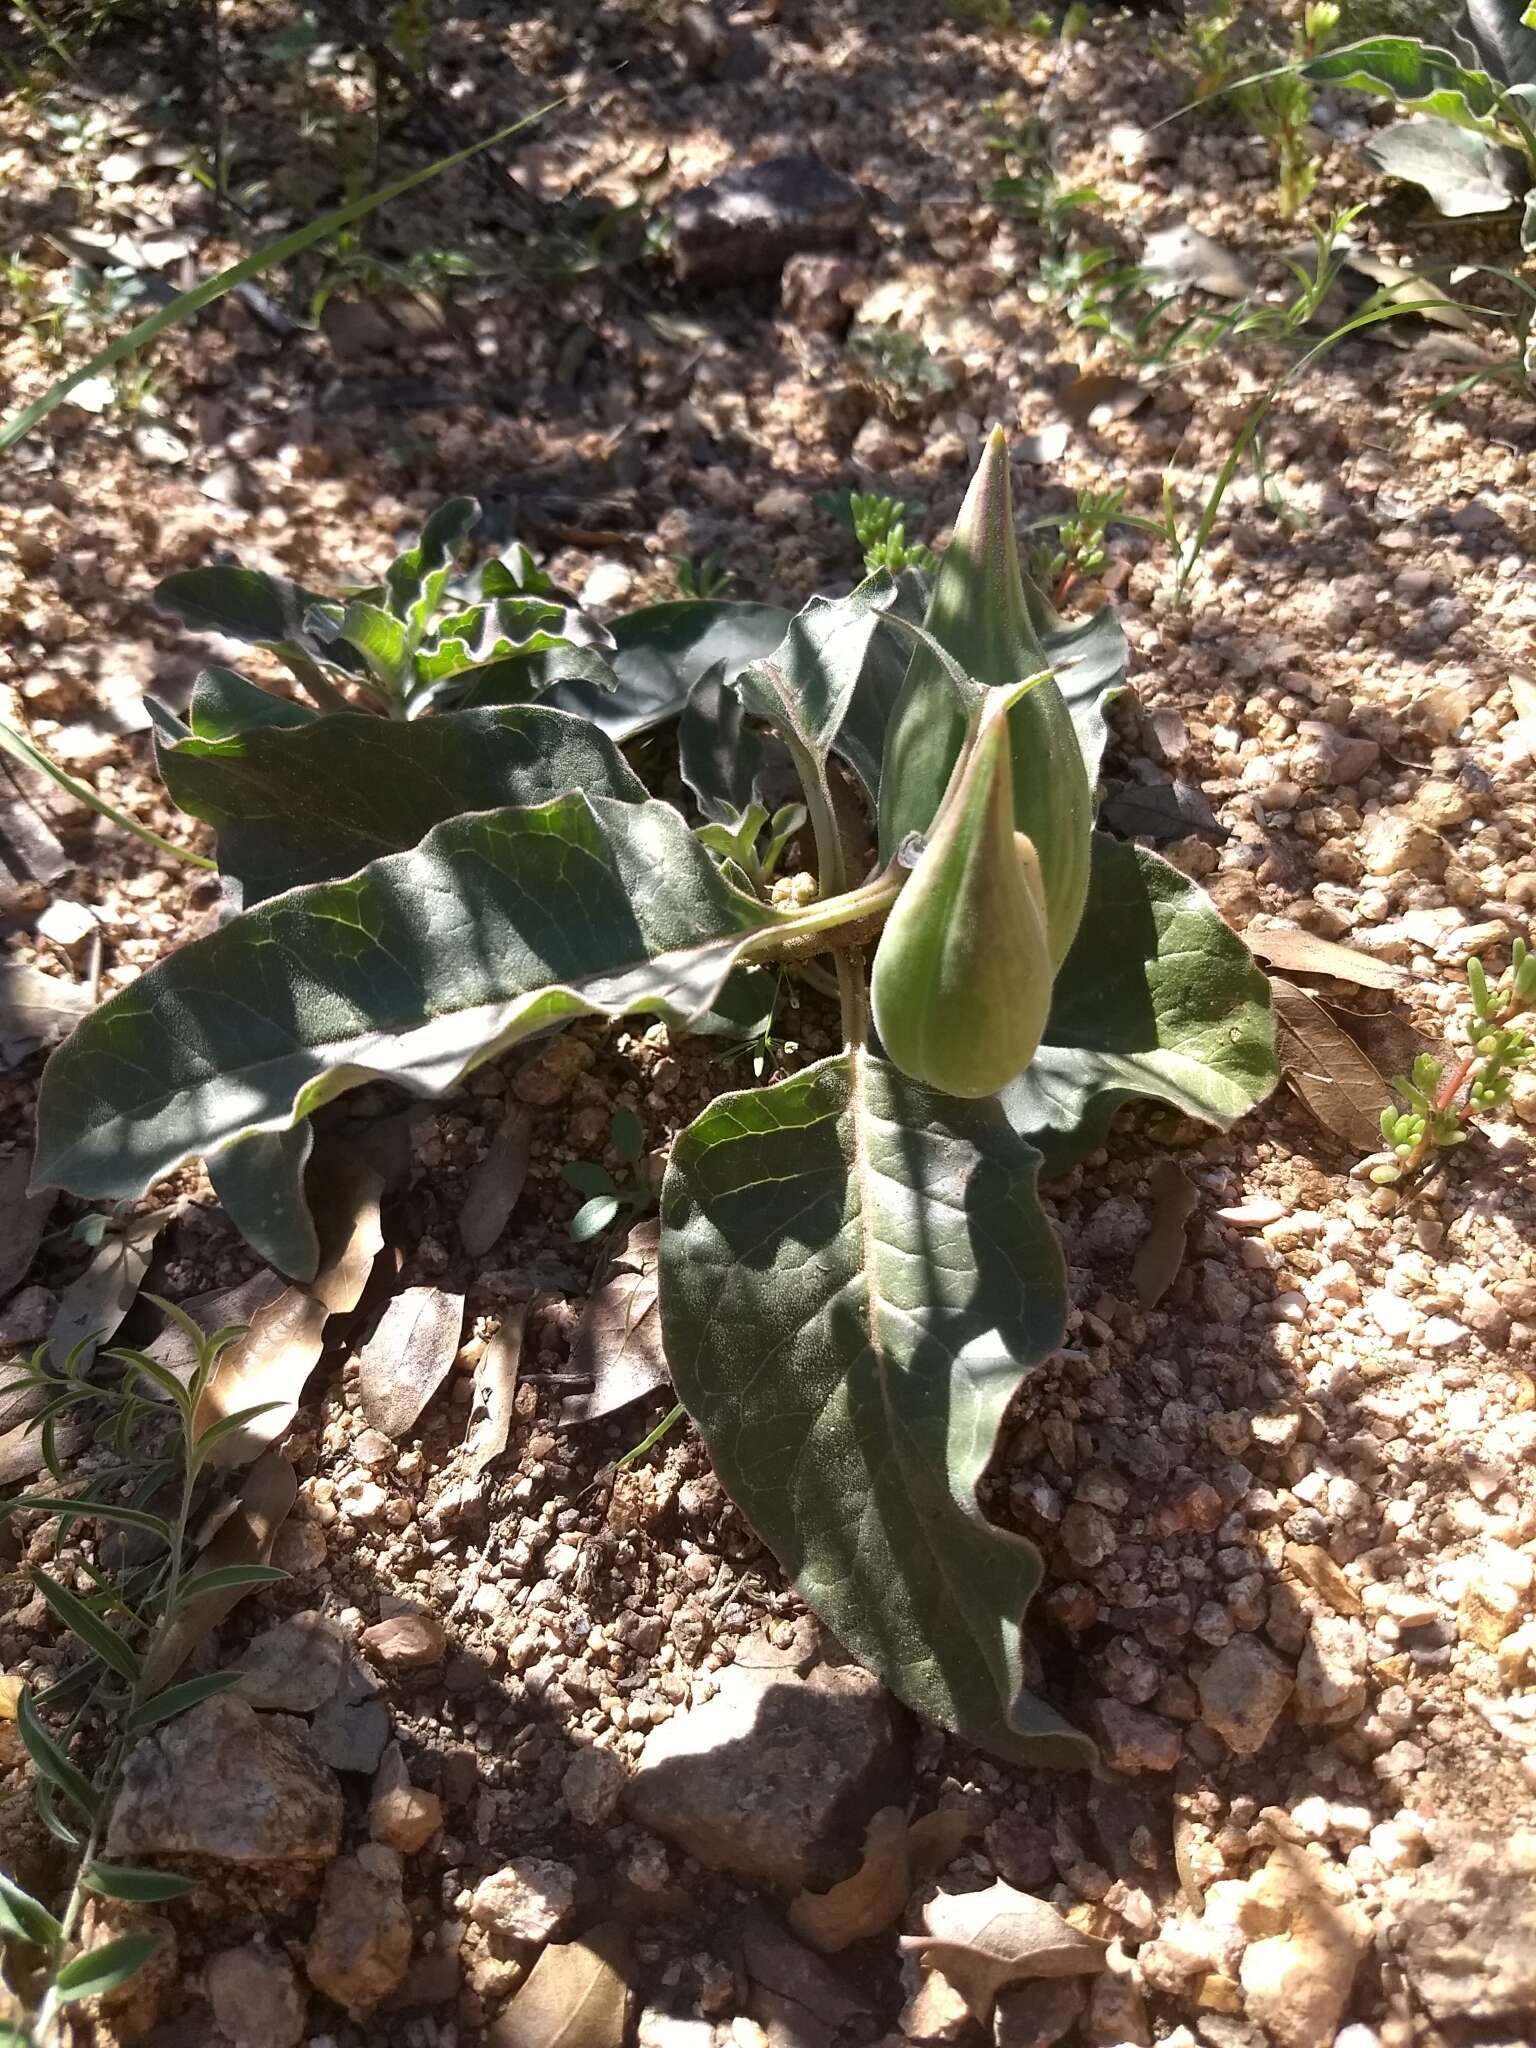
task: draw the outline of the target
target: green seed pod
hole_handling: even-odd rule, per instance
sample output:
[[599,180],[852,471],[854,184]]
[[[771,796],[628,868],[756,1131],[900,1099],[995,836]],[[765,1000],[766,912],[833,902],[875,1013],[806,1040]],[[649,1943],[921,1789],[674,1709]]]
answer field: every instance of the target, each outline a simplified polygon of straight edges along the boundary
[[1025,1070],[1038,1048],[1049,1012],[1054,974],[1040,866],[1032,841],[1014,829],[1010,720],[1006,714],[984,718],[975,745],[946,798],[918,866],[897,900],[877,945],[871,983],[874,1020],[887,1054],[902,1071],[942,1092],[971,1099],[994,1094]]
[[[925,624],[933,637],[967,675],[988,688],[1009,688],[1050,666],[1031,618],[1014,528],[1005,436],[997,429],[989,439],[938,573]],[[1010,711],[1014,823],[1037,847],[1047,908],[1052,964],[1059,967],[1076,935],[1088,889],[1094,799],[1067,703],[1055,680],[1046,680],[1024,695]],[[911,832],[930,834],[968,730],[970,711],[929,649],[919,647],[913,655],[888,731],[880,795],[880,853],[888,863]]]

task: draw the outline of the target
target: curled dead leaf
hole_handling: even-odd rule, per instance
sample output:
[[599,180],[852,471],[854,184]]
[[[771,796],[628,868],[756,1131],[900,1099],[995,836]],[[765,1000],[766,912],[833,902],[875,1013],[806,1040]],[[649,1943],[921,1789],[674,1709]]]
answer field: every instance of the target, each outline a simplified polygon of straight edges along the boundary
[[26,1150],[19,1150],[0,1162],[0,1300],[4,1300],[24,1279],[39,1246],[56,1198],[56,1190],[28,1193],[30,1162]]
[[451,1369],[461,1339],[465,1296],[428,1285],[408,1288],[389,1302],[372,1335],[359,1354],[361,1408],[368,1424],[394,1440],[414,1426],[431,1397]]
[[[268,1451],[251,1466],[234,1510],[225,1517],[190,1569],[196,1575],[229,1566],[268,1563],[276,1534],[298,1498],[295,1469],[276,1452]],[[193,1600],[166,1628],[146,1661],[143,1682],[146,1693],[169,1684],[205,1637],[225,1619],[249,1589],[236,1587],[209,1593]]]
[[901,1938],[901,1947],[923,1967],[938,1969],[959,1992],[978,2019],[988,2024],[997,1994],[1005,1985],[1033,1978],[1050,1978],[1098,1972],[1104,1968],[1107,1942],[1077,1930],[1051,1905],[999,1880],[985,1890],[962,1894],[938,1894],[924,1910],[925,1933]]
[[1392,964],[1291,925],[1248,923],[1242,937],[1257,958],[1285,973],[1324,975],[1372,989],[1394,989],[1404,981],[1403,970]]
[[632,1967],[627,1933],[618,1922],[607,1922],[595,1928],[578,1941],[544,1948],[523,1986],[487,2032],[488,2048],[622,2048],[626,2026]]
[[489,1251],[505,1227],[525,1184],[531,1153],[531,1122],[527,1108],[515,1102],[506,1114],[471,1180],[459,1218],[459,1233],[464,1250],[472,1257],[480,1257]]
[[910,1824],[901,1808],[891,1807],[877,1811],[867,1827],[860,1870],[822,1894],[803,1890],[791,1904],[787,1918],[793,1932],[818,1952],[829,1955],[895,1926],[913,1890],[952,1861],[978,1822],[964,1808],[939,1809]]
[[603,1285],[589,1298],[573,1336],[570,1354],[571,1371],[592,1377],[591,1391],[567,1397],[560,1412],[564,1424],[594,1420],[617,1411],[668,1382],[670,1377],[663,1348],[658,1300],[659,1220],[652,1218],[634,1224]]
[[1187,1223],[1197,1204],[1197,1190],[1172,1158],[1158,1159],[1149,1176],[1152,1210],[1149,1232],[1136,1252],[1132,1267],[1132,1282],[1140,1305],[1148,1309],[1160,1301],[1177,1276],[1187,1251]]
[[111,1341],[132,1306],[150,1264],[155,1240],[175,1212],[169,1207],[130,1220],[120,1234],[108,1235],[86,1268],[64,1292],[50,1328],[48,1343],[49,1364],[56,1370],[62,1370],[75,1347],[81,1347],[77,1364],[79,1371],[88,1366],[99,1342]]
[[1321,1005],[1294,984],[1278,977],[1271,977],[1279,1059],[1286,1081],[1324,1126],[1357,1152],[1371,1152],[1380,1145],[1380,1113],[1392,1100],[1390,1087],[1373,1064]]

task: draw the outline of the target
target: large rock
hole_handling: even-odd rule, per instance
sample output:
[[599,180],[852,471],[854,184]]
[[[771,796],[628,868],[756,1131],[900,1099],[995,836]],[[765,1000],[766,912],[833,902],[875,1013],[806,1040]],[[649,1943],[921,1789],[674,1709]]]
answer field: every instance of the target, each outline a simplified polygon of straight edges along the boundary
[[1454,1832],[1447,1828],[1433,1836],[1433,1860],[1399,1879],[1388,1916],[1389,1936],[1416,1994],[1435,2021],[1477,2022],[1513,2039],[1518,2021],[1536,2011],[1536,1831],[1528,1828],[1502,1834]]
[[257,1636],[234,1666],[241,1676],[233,1690],[257,1710],[308,1713],[330,1701],[337,1691],[346,1645],[336,1624],[321,1612],[312,1609],[295,1615]]
[[217,1953],[208,1962],[205,1973],[206,1990],[219,2032],[238,2048],[296,2048],[305,2035],[307,1996],[290,1962],[281,1952],[254,1944]]
[[229,1692],[210,1698],[140,1742],[128,1756],[105,1848],[108,1859],[132,1863],[146,1857],[195,1857],[229,1865],[319,1863],[334,1857],[341,1838],[342,1800],[339,1785],[306,1738],[286,1724],[258,1715],[243,1699]]
[[1252,1754],[1262,1747],[1293,1690],[1293,1676],[1254,1634],[1240,1634],[1224,1647],[1197,1680],[1202,1720],[1237,1754]]
[[322,1899],[305,1958],[306,1971],[315,1987],[351,2013],[366,2012],[396,1989],[406,1974],[412,1943],[412,1924],[402,1897],[402,1864],[399,1854],[384,1844],[369,1842],[353,1856],[338,1858],[327,1872]]
[[866,202],[858,186],[826,165],[815,153],[809,152],[773,158],[752,166],[736,168],[677,196],[673,208],[673,255],[679,277],[688,281],[729,283],[777,275],[791,254],[835,246],[851,237],[864,217]]
[[850,1845],[860,1842],[869,1819],[882,1806],[905,1801],[906,1762],[888,1696],[873,1676],[854,1666],[822,1666],[803,1678],[790,1666],[775,1668],[738,1664],[722,1672],[717,1696],[652,1730],[626,1793],[627,1812],[641,1825],[673,1841],[708,1867],[795,1892],[842,1875]]

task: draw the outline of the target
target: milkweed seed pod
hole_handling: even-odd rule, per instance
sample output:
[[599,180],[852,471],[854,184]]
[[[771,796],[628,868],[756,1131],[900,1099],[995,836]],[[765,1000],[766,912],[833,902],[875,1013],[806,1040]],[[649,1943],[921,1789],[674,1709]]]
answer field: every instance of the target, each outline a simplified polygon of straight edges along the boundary
[[880,936],[872,971],[872,1014],[887,1055],[902,1071],[944,1093],[972,1099],[996,1093],[1030,1065],[1049,1013],[1054,975],[1046,899],[1037,851],[1027,836],[1015,830],[1010,716],[1000,712],[984,716],[974,747],[946,797],[927,843]]
[[[961,510],[952,541],[942,560],[925,623],[930,634],[968,677],[989,688],[1010,688],[1050,666],[1030,615],[1014,527],[1005,438],[999,428],[991,435]],[[1065,697],[1054,679],[1046,679],[1020,698],[1009,713],[1015,826],[1031,838],[1039,859],[1054,967],[1061,964],[1077,932],[1088,888],[1094,798]],[[912,658],[888,733],[880,801],[881,860],[889,862],[911,833],[929,835],[969,727],[969,709],[931,650],[919,645]]]

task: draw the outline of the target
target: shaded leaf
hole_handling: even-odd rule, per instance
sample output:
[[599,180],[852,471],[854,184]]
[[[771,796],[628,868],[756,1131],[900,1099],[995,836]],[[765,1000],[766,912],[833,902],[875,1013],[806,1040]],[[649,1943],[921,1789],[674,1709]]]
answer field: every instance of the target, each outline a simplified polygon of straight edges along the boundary
[[1228,836],[1202,791],[1192,782],[1176,781],[1128,785],[1109,798],[1102,810],[1102,824],[1126,838],[1149,838],[1158,843],[1170,842],[1196,834],[1222,839]]
[[120,1235],[107,1238],[83,1273],[63,1293],[49,1331],[48,1356],[55,1370],[62,1370],[71,1353],[81,1346],[76,1370],[85,1371],[99,1342],[111,1340],[132,1306],[151,1261],[155,1239],[175,1212],[168,1208],[128,1220]]
[[102,1996],[118,1988],[134,1976],[160,1948],[163,1936],[157,1932],[140,1932],[121,1936],[83,1952],[60,1970],[55,1981],[56,1996],[62,2005]]
[[654,1217],[634,1224],[603,1285],[586,1302],[570,1344],[570,1369],[593,1380],[590,1391],[570,1395],[561,1406],[562,1424],[591,1421],[616,1412],[667,1383],[669,1375],[663,1344],[658,1299],[659,1222]]
[[675,1141],[662,1194],[662,1309],[665,1349],[678,1393],[705,1438],[721,1482],[835,1636],[921,1715],[1015,1761],[1082,1764],[1092,1747],[1022,1688],[1022,1614],[1042,1572],[1033,1545],[986,1522],[974,1492],[1019,1377],[1058,1344],[1065,1314],[1061,1255],[1034,1193],[1038,1156],[1010,1130],[995,1100],[963,1102],[934,1095],[865,1053],[828,1059],[776,1085],[720,1097]]
[[89,1817],[95,1817],[99,1801],[96,1792],[86,1775],[76,1767],[49,1734],[38,1716],[29,1687],[23,1690],[17,1701],[17,1725],[24,1745],[39,1776],[53,1786]]
[[31,1574],[32,1582],[54,1614],[101,1661],[132,1685],[140,1677],[140,1661],[125,1641],[79,1596],[40,1570],[34,1569]]
[[195,1573],[181,1582],[178,1597],[178,1607],[187,1606],[212,1594],[282,1582],[290,1576],[285,1570],[269,1565],[252,1563],[226,1565]]
[[903,1951],[916,1957],[921,1967],[937,1969],[960,1993],[977,2018],[988,2024],[998,1992],[1007,1985],[1026,1980],[1096,1973],[1104,1968],[1107,1943],[1078,1931],[1051,1905],[998,1880],[984,1891],[937,1895],[924,1910],[925,1933],[900,1939]]
[[1138,1301],[1143,1308],[1154,1307],[1166,1293],[1181,1268],[1187,1248],[1186,1226],[1198,1203],[1197,1190],[1174,1160],[1166,1158],[1156,1161],[1149,1180],[1153,1207],[1149,1230],[1133,1259],[1131,1280]]
[[494,708],[447,713],[406,723],[350,712],[289,729],[258,727],[215,743],[196,738],[160,752],[160,767],[168,791],[179,807],[216,828],[221,869],[240,881],[247,909],[286,889],[350,875],[381,856],[415,847],[431,828],[463,813],[542,803],[573,789],[628,802],[644,800],[645,789],[607,738],[585,721],[541,707]]
[[628,1935],[619,1922],[606,1922],[588,1931],[579,1942],[549,1945],[541,1952],[529,1976],[496,2021],[497,2048],[623,2048],[632,1969]]
[[515,1102],[507,1111],[478,1166],[474,1170],[459,1217],[459,1236],[464,1249],[473,1259],[484,1256],[502,1234],[525,1185],[531,1153],[531,1123],[525,1106]]
[[1244,930],[1243,937],[1250,951],[1259,959],[1287,974],[1304,973],[1323,975],[1375,989],[1399,988],[1405,979],[1403,969],[1351,947],[1327,940],[1294,926],[1252,922]]
[[1369,137],[1363,144],[1363,153],[1376,170],[1422,187],[1441,214],[1452,218],[1502,212],[1513,205],[1516,194],[1516,177],[1507,151],[1494,140],[1436,116],[1417,115]]
[[723,680],[723,664],[716,664],[695,682],[681,711],[678,728],[679,768],[706,819],[729,823],[753,801],[765,757],[761,737],[746,725],[740,698]]
[[175,1873],[94,1861],[83,1870],[80,1881],[85,1888],[101,1896],[141,1904],[161,1903],[188,1896],[196,1889],[196,1880]]
[[394,1441],[411,1429],[451,1369],[461,1340],[465,1297],[428,1284],[406,1289],[391,1300],[358,1358],[360,1403],[366,1422]]
[[1100,1144],[1116,1107],[1135,1096],[1150,1096],[1223,1129],[1270,1093],[1276,1078],[1268,982],[1206,894],[1157,856],[1095,834],[1089,896],[1080,932],[1058,978],[1046,1037],[1032,1064],[999,1098],[1012,1124],[1045,1154],[1047,1170],[1056,1173]]
[[22,963],[0,962],[0,1071],[14,1067],[40,1047],[58,1040],[92,1009],[89,989]]
[[205,1167],[217,1198],[237,1230],[284,1274],[305,1281],[315,1274],[320,1256],[319,1238],[304,1190],[305,1174],[314,1148],[314,1125],[308,1120],[285,1131],[250,1133],[208,1157]]
[[698,678],[719,663],[727,686],[747,663],[773,651],[784,637],[790,614],[779,607],[717,600],[678,600],[637,609],[614,622],[611,633],[617,650],[611,660],[618,687],[607,693],[581,682],[562,684],[548,700],[551,705],[590,720],[617,742],[631,738],[679,714]]
[[[291,728],[313,724],[318,714],[311,708],[261,687],[229,669],[215,666],[201,671],[194,684],[188,710],[188,733],[176,736],[211,742],[222,741],[262,727]],[[165,753],[163,749],[158,756],[163,767]]]
[[[200,1572],[236,1565],[268,1562],[275,1535],[297,1499],[297,1482],[292,1465],[271,1450],[257,1460],[246,1477],[238,1506],[223,1522],[196,1562]],[[146,1658],[142,1682],[146,1693],[168,1686],[201,1642],[236,1607],[246,1587],[239,1585],[203,1593],[163,1627]],[[176,1708],[155,1716],[156,1720],[167,1718]],[[141,1713],[156,1703],[149,1699]],[[201,1678],[191,1683],[210,1684]]]
[[1373,1153],[1380,1145],[1380,1114],[1393,1100],[1391,1088],[1366,1055],[1317,1002],[1296,985],[1277,977],[1272,982],[1280,1066],[1288,1083],[1324,1126],[1356,1152]]
[[240,1673],[229,1671],[203,1675],[166,1688],[143,1700],[126,1719],[124,1725],[126,1732],[137,1733],[158,1725],[238,1683]]
[[416,849],[375,862],[350,881],[292,890],[166,958],[99,1010],[51,1060],[40,1091],[38,1179],[97,1194],[135,1192],[151,1178],[254,1129],[280,1131],[344,1091],[384,1075],[423,1095],[441,1095],[495,1052],[568,1017],[653,1011],[682,1026],[708,1009],[752,935],[779,923],[778,913],[731,890],[674,809],[658,802],[628,804],[573,793],[540,807],[474,814],[435,827]]
[[63,1930],[57,1919],[29,1894],[0,1871],[0,1932],[47,1949],[61,1939]]
[[29,1193],[30,1162],[25,1150],[16,1150],[0,1161],[0,1302],[6,1299],[25,1278],[39,1247],[57,1198],[53,1190]]

